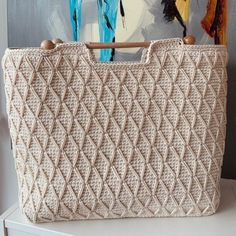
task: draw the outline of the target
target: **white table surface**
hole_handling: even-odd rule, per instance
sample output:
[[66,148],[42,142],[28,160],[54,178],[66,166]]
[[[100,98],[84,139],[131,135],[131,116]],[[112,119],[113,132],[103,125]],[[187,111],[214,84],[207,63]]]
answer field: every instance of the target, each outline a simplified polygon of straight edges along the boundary
[[53,236],[66,236],[70,235],[81,236],[132,236],[155,236],[159,235],[168,236],[214,236],[236,236],[236,180],[228,180],[222,179],[222,197],[220,207],[215,215],[204,217],[180,218],[163,218],[141,219],[102,220],[92,220],[68,222],[49,223],[39,224],[32,224],[26,221],[22,215],[21,215],[17,204],[13,206],[0,217],[0,225],[2,221],[2,226],[0,226],[0,235],[13,236],[28,236],[32,235]]

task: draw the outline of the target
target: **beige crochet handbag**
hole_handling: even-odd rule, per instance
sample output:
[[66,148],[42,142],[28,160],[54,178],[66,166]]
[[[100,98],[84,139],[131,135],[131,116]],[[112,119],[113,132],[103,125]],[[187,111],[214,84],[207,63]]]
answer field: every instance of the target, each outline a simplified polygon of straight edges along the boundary
[[[8,116],[19,186],[19,197],[20,207],[28,219],[33,222],[43,222],[65,220],[108,218],[199,216],[213,214],[219,205],[220,193],[219,185],[225,140],[227,76],[226,72],[227,52],[225,46],[205,45],[186,45],[182,39],[167,39],[145,43],[148,49],[143,51],[142,61],[136,62],[113,62],[107,63],[97,62],[91,49],[96,47],[91,44],[79,43],[62,43],[49,50],[39,48],[7,49],[3,60],[3,64]],[[119,47],[128,46],[120,43]],[[136,43],[129,46],[139,46]]]

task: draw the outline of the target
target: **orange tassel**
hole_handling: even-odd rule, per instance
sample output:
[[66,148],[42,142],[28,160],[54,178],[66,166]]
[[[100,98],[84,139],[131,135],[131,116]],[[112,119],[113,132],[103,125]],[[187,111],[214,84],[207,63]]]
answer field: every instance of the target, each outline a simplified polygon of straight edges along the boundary
[[222,44],[226,45],[227,43],[227,0],[221,0],[222,4],[222,13],[220,17],[220,21],[221,23],[218,29],[218,31],[219,43]]
[[227,0],[209,0],[208,3],[207,8],[207,12],[201,23],[203,28],[207,32],[209,36],[214,37],[216,45],[217,44],[226,44],[227,38],[226,39],[227,17]]
[[215,13],[217,2],[217,0],[209,0],[207,7],[207,12],[201,23],[202,26],[208,34],[212,37],[214,36],[214,32],[211,32],[210,30],[213,23],[215,17]]

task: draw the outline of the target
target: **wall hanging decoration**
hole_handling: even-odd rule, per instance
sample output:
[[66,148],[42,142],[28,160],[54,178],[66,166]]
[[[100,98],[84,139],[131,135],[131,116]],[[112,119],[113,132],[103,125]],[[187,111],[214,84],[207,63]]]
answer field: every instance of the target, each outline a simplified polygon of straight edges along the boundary
[[[189,17],[191,10],[191,4],[200,9],[201,8],[205,7],[206,11],[205,15],[201,21],[201,25],[209,36],[214,38],[214,44],[226,44],[227,13],[227,0],[209,0],[207,4],[202,2],[193,2],[190,0],[158,0],[156,1],[146,1],[146,5],[153,7],[148,10],[155,16],[161,13],[167,23],[177,21],[183,29],[182,35],[185,36],[187,32],[187,28],[191,28],[191,22],[189,22]],[[124,19],[125,17],[124,4],[122,0],[97,0],[97,10],[100,42],[115,42],[117,34],[117,24],[118,12],[120,12],[123,29],[125,29]],[[70,5],[71,19],[73,31],[73,37],[75,41],[79,41],[79,37],[81,28],[81,16],[82,0],[71,0]],[[101,50],[100,59],[102,61],[111,61],[114,59],[115,49],[105,49]],[[163,9],[160,13],[160,7],[159,2]],[[126,2],[127,7],[130,3]],[[144,28],[142,32],[146,32]]]

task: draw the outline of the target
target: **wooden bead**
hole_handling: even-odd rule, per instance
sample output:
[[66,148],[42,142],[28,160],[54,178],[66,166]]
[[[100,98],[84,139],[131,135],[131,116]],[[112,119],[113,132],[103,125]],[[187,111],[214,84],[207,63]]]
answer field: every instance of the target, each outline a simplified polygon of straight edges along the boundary
[[195,37],[191,35],[187,35],[189,36],[184,37],[184,39],[183,39],[185,44],[192,45],[194,45],[196,41]]
[[42,41],[41,45],[41,49],[48,50],[54,49],[56,45],[50,40],[46,40]]
[[64,42],[60,39],[56,38],[57,39],[53,39],[52,42],[55,44],[60,44]]

